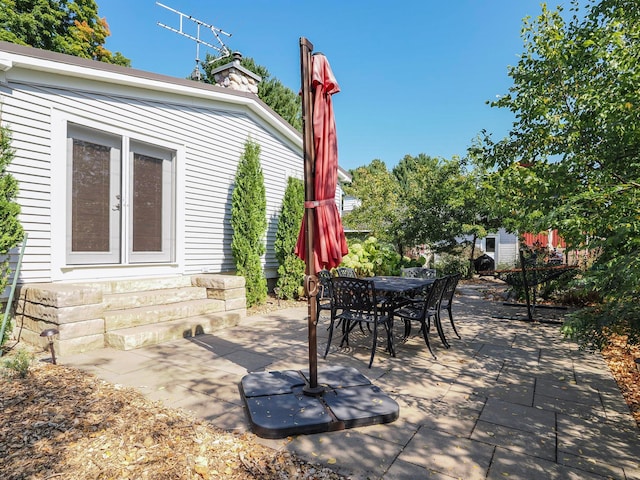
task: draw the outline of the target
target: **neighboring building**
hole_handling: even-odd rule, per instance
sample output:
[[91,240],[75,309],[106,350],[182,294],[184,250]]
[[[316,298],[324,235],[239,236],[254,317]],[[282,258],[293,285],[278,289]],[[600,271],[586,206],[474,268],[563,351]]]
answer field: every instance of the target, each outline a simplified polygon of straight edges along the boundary
[[344,196],[343,201],[343,213],[347,213],[361,206],[361,200],[355,197],[351,196]]
[[[344,195],[342,199],[342,209],[341,211],[342,215],[348,213],[361,206],[361,200],[353,196],[348,195]],[[361,240],[365,238],[370,234],[370,230],[366,229],[355,229],[345,228],[345,234],[348,238]],[[351,177],[350,177],[347,183],[351,183]]]
[[525,245],[530,248],[537,246],[543,247],[549,249],[566,249],[566,244],[563,238],[559,236],[558,231],[550,228],[547,232],[543,232],[538,234],[526,233],[523,236],[523,240]]
[[352,197],[346,197],[342,185],[352,182],[352,178],[347,171],[340,167],[338,169],[338,184],[336,190],[335,200],[341,217],[343,216],[343,214],[351,210],[347,210],[347,199]]
[[[303,178],[302,136],[252,93],[170,77],[8,43],[0,41],[0,92],[1,120],[12,132],[15,157],[9,169],[20,185],[21,222],[29,236],[19,277],[23,298],[39,304],[46,313],[27,313],[34,333],[50,324],[61,330],[62,342],[65,321],[59,292],[63,285],[71,285],[64,295],[77,294],[81,285],[107,292],[128,287],[115,287],[115,282],[176,279],[192,278],[191,284],[207,283],[202,274],[234,272],[235,266],[231,251],[230,200],[238,162],[248,138],[259,144],[266,188],[268,225],[265,276],[275,278],[278,266],[273,247],[281,203],[289,176]],[[27,287],[34,284],[54,299],[34,300]],[[106,317],[97,307],[89,314],[91,319]],[[242,73],[233,62],[233,78]],[[245,85],[254,85],[256,78],[249,78]],[[110,327],[102,325],[103,336]],[[222,282],[233,282],[225,275]]]
[[485,253],[494,260],[496,268],[515,266],[519,261],[519,247],[518,236],[503,229],[499,229],[497,232],[489,234],[486,238],[476,240],[476,253]]
[[492,258],[495,262],[496,269],[520,265],[519,253],[520,249],[525,247],[532,248],[544,248],[550,253],[556,251],[565,257],[564,262],[573,264],[577,261],[573,258],[569,259],[569,252],[575,257],[576,253],[567,251],[564,239],[560,237],[557,230],[553,229],[538,234],[526,233],[522,234],[522,239],[519,240],[518,235],[507,232],[502,228],[499,231],[489,235],[485,238],[476,240],[476,248],[478,254],[485,253]]

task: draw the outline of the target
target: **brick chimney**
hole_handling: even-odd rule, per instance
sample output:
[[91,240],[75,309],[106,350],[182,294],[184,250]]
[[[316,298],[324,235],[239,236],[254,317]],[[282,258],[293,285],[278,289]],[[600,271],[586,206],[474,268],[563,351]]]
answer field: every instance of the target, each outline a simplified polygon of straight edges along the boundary
[[258,75],[241,66],[240,61],[243,55],[239,52],[234,52],[232,61],[211,71],[211,75],[215,81],[215,85],[240,91],[248,92],[258,95],[258,84],[262,78]]

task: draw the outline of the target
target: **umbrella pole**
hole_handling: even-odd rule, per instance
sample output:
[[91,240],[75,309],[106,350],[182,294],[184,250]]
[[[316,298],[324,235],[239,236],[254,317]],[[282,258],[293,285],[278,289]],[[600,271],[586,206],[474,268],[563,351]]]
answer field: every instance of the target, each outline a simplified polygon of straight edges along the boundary
[[318,289],[318,285],[313,254],[315,215],[314,208],[307,207],[308,203],[315,200],[315,174],[314,170],[315,158],[313,130],[311,79],[311,54],[314,46],[305,38],[301,36],[300,41],[301,71],[302,95],[302,113],[303,135],[304,163],[305,207],[306,246],[305,257],[306,268],[305,285],[308,301],[308,318],[309,372],[309,383],[303,388],[305,395],[318,396],[322,394],[323,388],[318,386],[317,375],[317,342],[316,329],[317,303],[316,298]]

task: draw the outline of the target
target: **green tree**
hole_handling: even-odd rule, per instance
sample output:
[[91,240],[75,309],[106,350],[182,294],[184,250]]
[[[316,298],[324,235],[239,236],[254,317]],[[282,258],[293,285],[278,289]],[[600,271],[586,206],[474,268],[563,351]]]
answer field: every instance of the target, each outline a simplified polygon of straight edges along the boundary
[[[301,102],[300,96],[284,85],[276,78],[272,78],[270,73],[267,68],[257,64],[251,57],[243,57],[240,62],[243,67],[260,76],[262,79],[258,86],[258,97],[263,101],[293,127],[298,131],[302,131]],[[206,83],[215,83],[210,73],[213,69],[226,64],[232,60],[228,56],[221,59],[208,55],[204,65]]]
[[512,111],[517,118],[508,137],[495,143],[488,134],[474,149],[490,167],[496,167],[501,176],[503,192],[509,196],[511,223],[521,231],[539,231],[556,227],[571,247],[584,248],[601,252],[594,266],[586,272],[584,281],[602,296],[603,302],[595,307],[583,310],[566,323],[564,332],[589,346],[601,347],[610,331],[627,334],[632,343],[640,341],[640,217],[640,68],[640,4],[635,0],[603,0],[587,5],[581,16],[577,1],[572,2],[573,16],[565,22],[561,9],[550,11],[543,5],[541,14],[533,20],[527,19],[523,27],[524,50],[518,63],[508,70],[514,83],[507,94],[492,104]]
[[463,170],[462,162],[457,157],[451,160],[430,157],[420,153],[417,157],[406,155],[394,169],[393,173],[401,186],[401,202],[404,206],[401,227],[406,238],[407,245],[412,246],[425,244],[438,251],[446,251],[457,246],[459,237],[466,233],[463,227],[473,215],[466,208],[465,200],[469,182]]
[[500,176],[488,170],[477,160],[470,158],[466,160],[471,162],[471,167],[464,174],[465,180],[459,192],[462,200],[461,204],[455,213],[461,228],[461,235],[468,239],[469,253],[467,275],[471,276],[474,270],[473,261],[476,255],[475,248],[476,240],[484,238],[491,233],[497,232],[500,228],[505,227],[505,206],[502,199]]
[[304,282],[305,264],[294,252],[295,247],[300,230],[304,211],[304,185],[302,180],[293,177],[289,177],[278,222],[278,226],[274,243],[275,255],[279,262],[277,286],[280,295],[284,298],[298,298]]
[[0,40],[100,61],[107,63],[129,66],[131,62],[119,52],[112,53],[103,46],[110,33],[106,19],[98,17],[98,8],[95,0],[0,0]]
[[403,231],[400,227],[404,213],[400,198],[400,186],[397,180],[387,168],[383,161],[375,159],[368,165],[360,167],[351,172],[352,176],[352,184],[344,186],[345,193],[358,199],[360,205],[344,215],[343,222],[346,227],[356,230],[367,231],[372,236],[384,243],[391,243],[401,255],[406,244]]
[[267,283],[263,271],[261,258],[265,251],[264,237],[267,229],[266,208],[266,195],[263,174],[260,163],[260,146],[256,143],[249,139],[245,144],[244,152],[239,161],[235,179],[235,184],[232,194],[231,221],[233,232],[231,247],[237,270],[237,274],[245,277],[247,306],[252,306],[264,302],[267,294]]
[[344,187],[347,193],[359,199],[361,205],[343,216],[344,225],[350,228],[369,232],[383,243],[389,243],[395,246],[398,253],[404,254],[406,249],[424,244],[436,251],[450,251],[459,247],[459,238],[466,236],[481,238],[499,226],[493,212],[492,190],[484,185],[485,172],[478,167],[467,171],[465,162],[456,157],[451,160],[440,159],[420,154],[416,156],[406,155],[389,173],[383,161],[375,160],[368,166],[360,167],[352,172],[352,184]]
[[[18,184],[16,180],[7,170],[14,157],[14,153],[11,147],[11,135],[9,129],[0,124],[0,293],[4,292],[8,284],[11,273],[9,266],[9,251],[17,245],[23,238],[23,229],[19,221],[20,207],[16,200],[18,192]],[[4,344],[8,336],[9,328],[5,328],[3,338],[0,338],[0,346]],[[2,305],[2,313],[5,309],[5,305]]]

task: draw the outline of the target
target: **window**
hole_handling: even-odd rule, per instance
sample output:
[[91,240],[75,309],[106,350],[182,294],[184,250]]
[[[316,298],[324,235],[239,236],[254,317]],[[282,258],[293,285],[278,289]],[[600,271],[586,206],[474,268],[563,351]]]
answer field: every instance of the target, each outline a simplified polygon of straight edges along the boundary
[[70,126],[68,131],[67,148],[67,257],[67,264],[117,264],[163,262],[172,262],[174,247],[174,164],[175,152],[114,135],[104,133],[78,126]]
[[494,237],[487,237],[486,240],[486,249],[485,249],[487,253],[495,253],[496,247],[496,238]]

